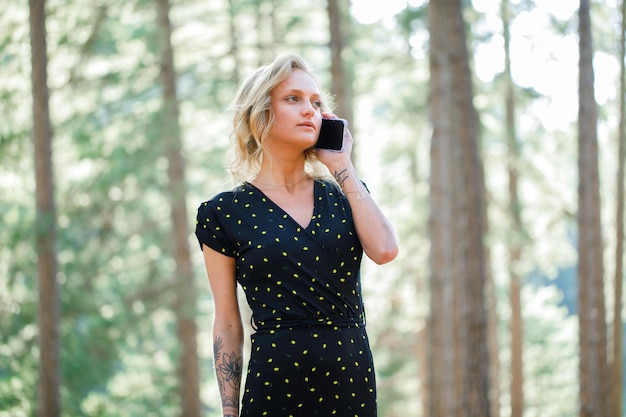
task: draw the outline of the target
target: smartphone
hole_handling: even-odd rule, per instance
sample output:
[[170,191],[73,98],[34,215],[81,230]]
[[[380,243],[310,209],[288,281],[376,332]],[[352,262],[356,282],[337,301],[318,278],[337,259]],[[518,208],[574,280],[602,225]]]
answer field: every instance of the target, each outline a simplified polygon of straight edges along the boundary
[[344,125],[344,120],[336,118],[337,119],[322,119],[322,123],[318,140],[316,143],[315,148],[335,150],[341,150],[343,145]]

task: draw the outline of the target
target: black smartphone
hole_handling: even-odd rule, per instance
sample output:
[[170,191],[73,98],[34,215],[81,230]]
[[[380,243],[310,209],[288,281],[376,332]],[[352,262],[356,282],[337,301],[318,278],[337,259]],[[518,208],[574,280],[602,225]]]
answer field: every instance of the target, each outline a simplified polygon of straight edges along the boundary
[[322,123],[318,140],[316,143],[315,148],[335,150],[341,150],[343,145],[344,125],[344,120],[336,118],[338,119],[322,119]]

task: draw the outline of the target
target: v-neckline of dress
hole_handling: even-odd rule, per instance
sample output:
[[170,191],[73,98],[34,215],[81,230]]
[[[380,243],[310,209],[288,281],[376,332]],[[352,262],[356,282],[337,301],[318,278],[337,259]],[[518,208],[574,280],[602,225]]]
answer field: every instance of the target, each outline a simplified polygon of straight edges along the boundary
[[269,202],[276,208],[282,212],[284,216],[289,219],[294,224],[299,228],[308,231],[313,225],[313,220],[315,219],[317,211],[317,201],[318,189],[319,185],[317,180],[314,179],[313,196],[313,210],[308,223],[306,226],[301,225],[297,220],[278,204],[272,199],[262,190],[250,182],[246,181],[245,184],[251,186],[255,190],[259,192],[261,197],[266,199]]

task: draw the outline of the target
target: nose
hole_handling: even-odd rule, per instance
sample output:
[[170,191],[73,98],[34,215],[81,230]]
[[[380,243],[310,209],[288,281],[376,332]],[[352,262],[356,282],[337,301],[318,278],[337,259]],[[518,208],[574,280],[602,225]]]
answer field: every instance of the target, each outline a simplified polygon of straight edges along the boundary
[[305,115],[311,115],[315,113],[316,109],[310,101],[304,101],[303,103],[302,114]]

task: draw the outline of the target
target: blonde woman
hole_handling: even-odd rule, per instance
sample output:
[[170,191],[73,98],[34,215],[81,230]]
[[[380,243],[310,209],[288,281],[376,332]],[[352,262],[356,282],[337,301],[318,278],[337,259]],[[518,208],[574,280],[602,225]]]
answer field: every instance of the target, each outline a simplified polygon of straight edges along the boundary
[[[353,140],[349,130],[345,128],[343,147],[338,151],[314,148],[323,118],[334,118],[307,63],[297,54],[282,54],[272,63],[257,70],[243,83],[232,104],[235,146],[230,168],[237,185],[234,189],[222,192],[199,206],[195,232],[202,250],[215,307],[213,334],[215,367],[221,398],[223,416],[376,416],[376,386],[373,362],[365,327],[365,314],[361,292],[360,267],[363,252],[376,263],[383,264],[393,260],[398,252],[397,240],[392,227],[359,178],[350,158]],[[251,347],[243,397],[240,405],[243,353],[243,326],[236,294],[237,282],[242,288],[253,314]]]

